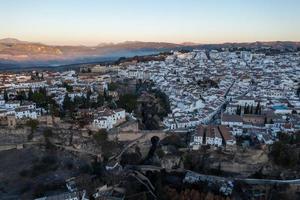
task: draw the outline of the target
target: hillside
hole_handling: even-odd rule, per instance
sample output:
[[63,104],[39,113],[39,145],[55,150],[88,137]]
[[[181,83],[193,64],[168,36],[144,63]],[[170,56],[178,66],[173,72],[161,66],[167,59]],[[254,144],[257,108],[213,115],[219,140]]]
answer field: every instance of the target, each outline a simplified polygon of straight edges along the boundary
[[0,39],[0,68],[8,68],[12,65],[18,67],[18,66],[51,65],[56,65],[76,63],[104,61],[102,59],[115,59],[121,57],[131,57],[137,55],[146,55],[158,53],[164,51],[187,49],[191,50],[197,48],[205,49],[224,48],[247,48],[249,49],[265,47],[271,47],[279,50],[284,49],[295,49],[300,48],[300,42],[266,42],[244,43],[205,44],[197,44],[188,42],[180,44],[167,43],[163,42],[152,42],[130,41],[119,43],[103,43],[93,47],[85,46],[56,46],[33,42],[22,41],[12,38],[6,38],[4,39]]

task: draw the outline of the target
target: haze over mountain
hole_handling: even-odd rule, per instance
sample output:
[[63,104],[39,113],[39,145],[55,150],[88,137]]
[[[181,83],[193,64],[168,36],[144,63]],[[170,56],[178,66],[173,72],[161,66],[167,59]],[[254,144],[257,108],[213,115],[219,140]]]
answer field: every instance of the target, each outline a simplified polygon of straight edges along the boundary
[[74,58],[82,56],[98,56],[107,54],[115,52],[122,50],[128,50],[126,51],[135,50],[157,50],[173,48],[181,46],[181,45],[169,43],[149,42],[131,41],[120,43],[115,44],[111,43],[103,43],[93,47],[83,46],[59,46],[47,45],[40,43],[25,42],[21,40],[10,38],[0,40],[0,58],[4,59],[21,60],[29,60],[33,59],[40,60],[63,59]]
[[13,38],[0,39],[0,62],[1,66],[18,65],[55,65],[72,63],[77,62],[90,62],[101,61],[106,58],[116,58],[126,56],[124,57],[139,55],[144,55],[158,53],[164,51],[174,50],[184,48],[209,48],[232,47],[236,47],[238,46],[252,48],[266,46],[274,47],[278,49],[285,48],[296,48],[300,47],[300,42],[266,42],[244,43],[207,44],[197,44],[188,42],[179,44],[160,42],[127,41],[122,43],[102,43],[95,46],[66,46],[48,45],[40,43],[23,41]]

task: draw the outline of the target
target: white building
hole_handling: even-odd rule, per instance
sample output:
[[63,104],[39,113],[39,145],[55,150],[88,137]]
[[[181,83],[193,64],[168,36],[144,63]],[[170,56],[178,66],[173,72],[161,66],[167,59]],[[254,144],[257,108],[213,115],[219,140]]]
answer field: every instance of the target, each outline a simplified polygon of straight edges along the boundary
[[93,122],[94,123],[92,123],[94,127],[101,129],[105,129],[107,130],[111,129],[115,126],[125,121],[126,119],[125,110],[123,109],[112,110],[108,109],[103,109],[96,112]]

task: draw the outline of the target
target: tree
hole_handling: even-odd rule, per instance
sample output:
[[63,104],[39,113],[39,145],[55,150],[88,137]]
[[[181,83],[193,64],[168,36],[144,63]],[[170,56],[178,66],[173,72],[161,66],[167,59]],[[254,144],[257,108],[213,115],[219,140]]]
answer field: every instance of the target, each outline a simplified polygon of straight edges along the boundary
[[73,87],[71,86],[66,82],[64,82],[63,85],[63,87],[65,87],[68,93],[69,92],[73,92]]
[[104,105],[104,100],[105,100],[103,95],[99,94],[97,98],[97,106],[100,107]]
[[253,114],[253,105],[251,105],[250,110],[250,114]]
[[46,90],[45,88],[39,88],[39,90],[34,92],[32,95],[31,100],[35,102],[36,103],[38,107],[42,107],[46,109],[48,109],[48,100],[49,102],[51,98],[47,97]]
[[66,94],[63,101],[63,108],[64,110],[68,110],[72,107],[72,103],[71,99],[68,94],[67,92]]
[[53,136],[53,133],[51,129],[48,129],[44,130],[43,134],[45,138],[48,138]]
[[54,103],[49,104],[50,115],[58,117],[59,115],[60,117],[60,111],[59,106],[55,103],[57,102],[52,102]]
[[131,111],[135,110],[137,103],[137,96],[133,94],[124,94],[119,97],[119,101],[117,102],[118,106],[119,107],[123,108],[128,112],[133,112]]
[[114,91],[118,89],[118,85],[116,83],[112,82],[113,83],[108,84],[108,90],[110,91]]
[[300,84],[299,83],[296,93],[299,98],[300,96]]
[[92,94],[91,90],[88,90],[86,96],[86,98],[83,97],[84,105],[82,105],[86,108],[89,108],[90,106],[90,98]]
[[17,100],[22,101],[26,100],[26,95],[25,91],[20,91],[22,92],[18,92],[16,98]]
[[264,124],[267,124],[267,117],[265,117],[264,120]]
[[28,92],[28,100],[31,101],[33,100],[33,92],[31,87]]
[[36,120],[31,119],[27,121],[26,124],[27,126],[31,128],[31,133],[35,133],[33,132],[37,129],[39,122]]
[[242,107],[241,106],[237,106],[236,114],[238,115],[242,115],[241,114]]
[[248,110],[247,112],[247,104],[245,104],[244,107],[244,114],[247,114]]
[[40,87],[39,89],[39,93],[40,93],[45,96],[47,95],[47,92],[45,87]]
[[260,102],[258,102],[256,107],[255,110],[255,114],[257,114],[258,115],[260,111],[261,107],[260,109]]
[[299,159],[299,156],[296,150],[290,147],[289,145],[282,141],[277,141],[279,142],[275,142],[272,146],[271,154],[273,157],[276,164],[286,167],[295,167]]
[[99,144],[101,144],[106,141],[107,141],[107,133],[105,129],[103,129],[99,130],[96,134],[93,135],[94,140]]
[[7,101],[9,100],[8,94],[6,90],[4,90],[4,100]]

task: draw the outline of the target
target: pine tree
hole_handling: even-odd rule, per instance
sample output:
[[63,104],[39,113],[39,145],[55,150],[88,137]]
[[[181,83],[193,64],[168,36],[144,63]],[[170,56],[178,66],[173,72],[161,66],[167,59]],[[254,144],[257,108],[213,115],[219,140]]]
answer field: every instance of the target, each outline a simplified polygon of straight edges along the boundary
[[248,114],[249,112],[248,105],[245,105],[244,110],[244,114]]
[[264,124],[267,124],[267,117],[265,117],[264,120]]
[[104,95],[103,97],[100,93],[97,98],[97,106],[100,107],[104,105],[104,100],[105,102]]
[[259,114],[259,110],[261,109],[260,106],[260,102],[258,102],[256,107],[255,110],[255,114]]
[[300,83],[299,85],[296,92],[297,96],[300,97]]
[[247,108],[247,104],[245,104],[244,107],[244,114],[247,114],[248,112]]
[[72,104],[71,99],[68,94],[66,94],[63,101],[63,109],[66,110],[70,109]]
[[6,90],[4,90],[4,100],[7,101],[8,101],[9,97],[8,99],[8,94]]
[[28,100],[31,101],[33,100],[33,93],[32,88],[30,88],[28,94]]
[[238,106],[237,109],[236,113],[237,115],[241,115],[241,111],[242,107],[240,106]]

